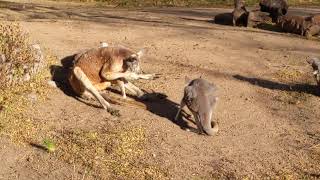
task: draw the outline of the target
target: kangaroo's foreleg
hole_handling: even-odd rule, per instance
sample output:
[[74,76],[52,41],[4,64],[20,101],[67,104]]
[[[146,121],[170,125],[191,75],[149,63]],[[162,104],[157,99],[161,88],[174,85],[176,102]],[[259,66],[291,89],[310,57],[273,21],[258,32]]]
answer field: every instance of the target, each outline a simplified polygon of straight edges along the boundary
[[125,86],[125,82],[122,80],[117,80],[117,83],[120,88],[123,98],[124,99],[126,99],[126,93],[125,88],[126,90]]
[[174,120],[177,121],[180,113],[184,106],[186,105],[183,99],[182,98],[180,105],[180,106],[177,112]]
[[145,94],[140,88],[136,86],[132,83],[131,82],[127,82],[125,85],[127,89],[133,91],[134,95],[137,95],[135,96],[140,97],[144,95]]

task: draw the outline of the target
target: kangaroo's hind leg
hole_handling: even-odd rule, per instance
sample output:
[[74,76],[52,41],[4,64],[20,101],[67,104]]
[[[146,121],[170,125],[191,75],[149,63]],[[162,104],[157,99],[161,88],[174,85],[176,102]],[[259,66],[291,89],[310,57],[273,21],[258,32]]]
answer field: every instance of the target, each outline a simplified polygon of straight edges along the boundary
[[177,121],[180,113],[184,106],[186,105],[183,99],[182,98],[180,105],[180,106],[177,112],[174,120]]
[[104,109],[108,109],[110,106],[110,105],[100,94],[96,88],[92,84],[88,78],[83,71],[79,67],[75,67],[73,70],[73,73],[75,77],[79,80],[84,87],[86,92],[87,91],[90,92],[100,103],[103,107]]
[[200,134],[204,133],[203,127],[202,126],[200,117],[199,113],[195,112],[193,112],[194,118],[196,122],[196,123],[199,133]]

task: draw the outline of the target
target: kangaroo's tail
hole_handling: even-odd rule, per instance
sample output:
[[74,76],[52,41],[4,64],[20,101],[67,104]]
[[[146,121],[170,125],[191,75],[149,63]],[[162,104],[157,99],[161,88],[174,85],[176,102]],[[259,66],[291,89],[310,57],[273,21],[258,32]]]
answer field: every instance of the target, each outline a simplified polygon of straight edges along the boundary
[[211,123],[206,124],[208,125],[203,126],[203,130],[205,131],[207,135],[213,136],[213,135],[217,134],[217,133],[219,129],[218,124],[215,122],[211,121]]

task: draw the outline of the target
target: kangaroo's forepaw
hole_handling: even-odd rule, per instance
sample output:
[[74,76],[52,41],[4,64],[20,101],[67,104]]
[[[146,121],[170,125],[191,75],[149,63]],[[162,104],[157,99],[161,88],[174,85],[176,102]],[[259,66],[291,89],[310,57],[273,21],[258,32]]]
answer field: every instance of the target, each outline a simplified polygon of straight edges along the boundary
[[139,75],[140,79],[152,80],[156,78],[156,74],[141,74]]

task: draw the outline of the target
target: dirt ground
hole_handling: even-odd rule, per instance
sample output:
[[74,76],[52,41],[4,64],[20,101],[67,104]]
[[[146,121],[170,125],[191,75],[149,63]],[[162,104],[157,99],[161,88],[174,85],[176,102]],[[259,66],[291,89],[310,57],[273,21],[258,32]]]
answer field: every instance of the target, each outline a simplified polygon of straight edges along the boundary
[[[319,94],[313,78],[311,68],[306,62],[307,57],[319,56],[320,42],[316,37],[310,40],[294,35],[252,28],[224,26],[212,23],[213,17],[219,13],[231,12],[231,9],[194,9],[174,8],[158,9],[154,8],[129,10],[104,8],[41,2],[20,7],[19,2],[0,9],[1,20],[17,20],[30,34],[32,38],[50,50],[60,60],[80,50],[99,46],[99,41],[105,41],[112,45],[124,45],[136,50],[144,48],[146,53],[142,60],[142,67],[145,72],[161,73],[160,79],[137,82],[143,88],[166,94],[168,99],[161,99],[146,103],[147,109],[125,106],[113,105],[120,111],[121,117],[111,116],[107,111],[81,102],[72,96],[61,80],[61,88],[51,89],[48,100],[36,104],[35,110],[29,112],[31,118],[50,128],[49,133],[64,142],[68,139],[79,140],[80,132],[94,132],[102,137],[110,132],[127,132],[128,128],[135,132],[143,132],[143,144],[137,149],[131,149],[119,162],[134,171],[130,174],[128,170],[117,170],[97,164],[108,163],[98,159],[108,155],[107,149],[100,154],[84,157],[85,161],[78,161],[71,153],[71,161],[58,149],[55,155],[50,154],[31,146],[17,145],[3,136],[0,141],[3,146],[0,150],[0,179],[109,179],[113,177],[120,179],[243,179],[269,178],[274,179],[320,178],[320,111]],[[217,136],[211,137],[195,133],[192,118],[184,118],[177,122],[172,122],[183,92],[185,76],[196,78],[200,76],[218,85],[220,99],[214,118],[218,121],[220,130]],[[318,9],[291,9],[290,13],[319,13]],[[91,152],[92,148],[89,142],[76,151],[70,152],[80,153]],[[96,165],[88,167],[84,162],[97,158]],[[109,141],[107,137],[97,143],[105,148]],[[129,138],[141,137],[128,134]],[[56,67],[61,67],[59,60]],[[44,137],[39,135],[38,141]]]

